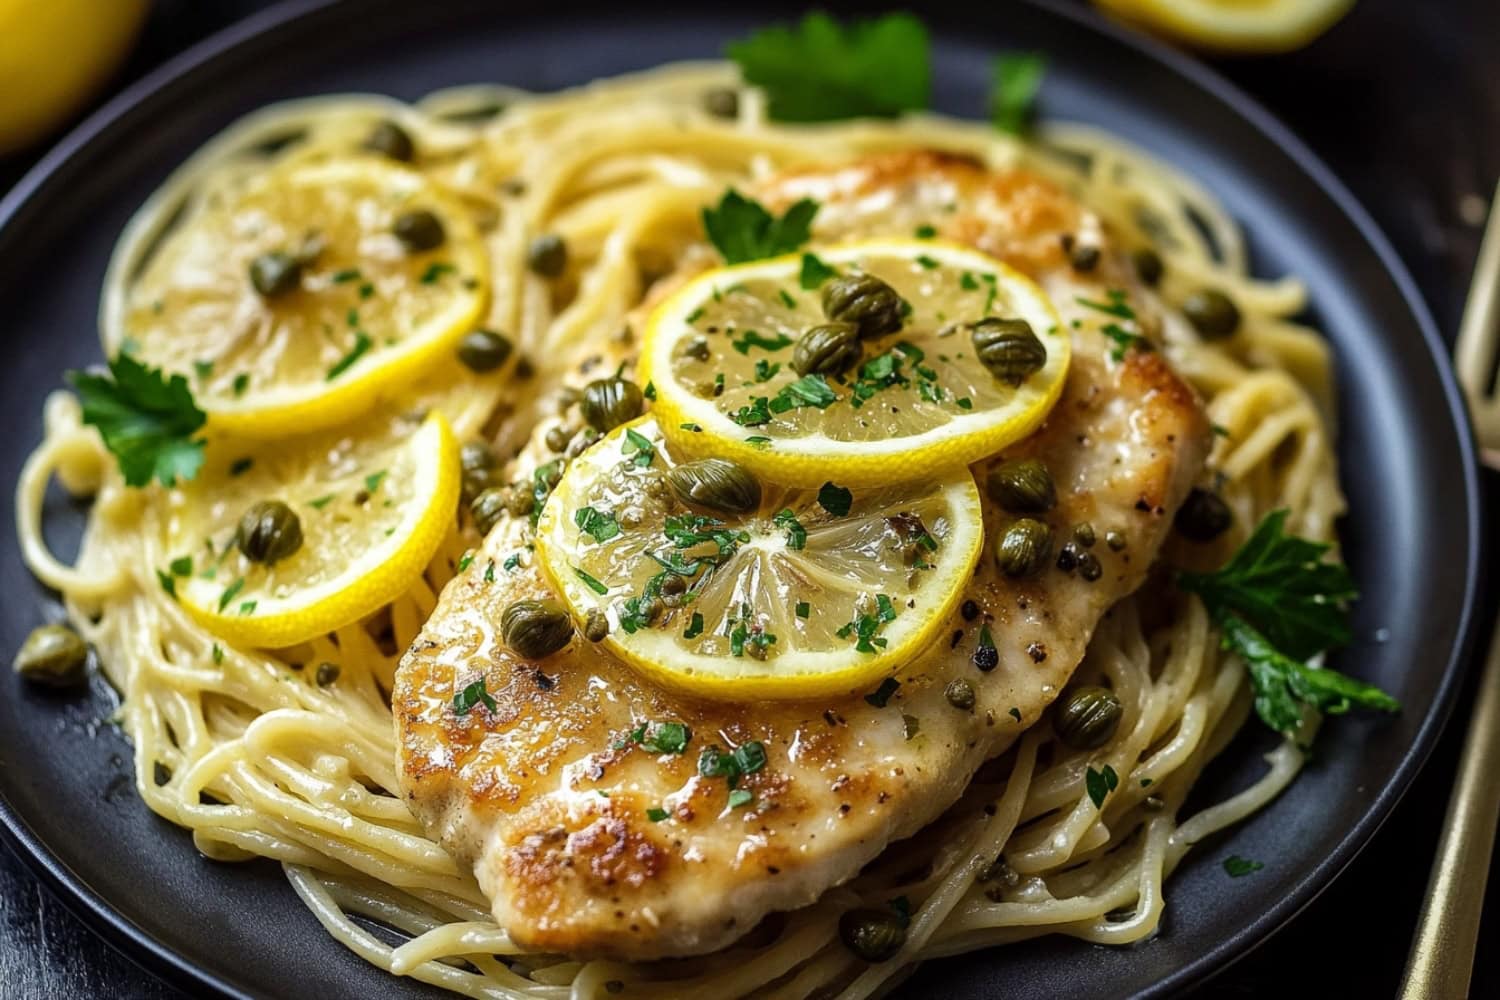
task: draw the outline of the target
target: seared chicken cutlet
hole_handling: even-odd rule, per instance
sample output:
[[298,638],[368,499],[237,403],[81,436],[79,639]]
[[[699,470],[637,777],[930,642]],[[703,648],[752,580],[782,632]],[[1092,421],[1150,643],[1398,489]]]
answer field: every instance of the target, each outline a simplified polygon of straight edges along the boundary
[[[910,233],[920,225],[1000,258],[1035,278],[1051,295],[1073,338],[1073,361],[1063,395],[1040,430],[996,458],[1043,455],[1057,485],[1054,525],[1091,524],[1100,539],[1115,532],[1124,546],[1095,545],[1098,574],[1051,569],[1024,580],[1003,576],[989,555],[982,559],[943,638],[897,672],[900,688],[884,702],[861,695],[743,704],[696,700],[660,687],[579,635],[560,652],[534,662],[518,658],[499,638],[502,610],[518,599],[554,596],[526,549],[530,527],[525,517],[502,520],[473,561],[498,566],[519,552],[512,572],[459,574],[399,667],[394,694],[403,793],[432,836],[475,872],[500,924],[526,949],[639,960],[705,953],[730,944],[769,912],[800,907],[853,876],[887,846],[929,824],[958,799],[978,767],[1035,722],[1072,675],[1103,612],[1142,583],[1179,505],[1201,469],[1210,437],[1200,403],[1158,353],[1136,349],[1111,358],[1115,346],[1077,298],[1097,300],[1131,283],[1109,252],[1098,222],[1056,186],[1027,172],[991,173],[968,161],[935,154],[895,154],[774,177],[755,194],[778,209],[804,196],[818,200],[814,242]],[[701,746],[737,747],[759,741],[766,764],[739,781],[754,797],[743,809],[729,806],[725,781],[698,773]],[[685,754],[652,752],[626,735],[643,724],[667,720],[685,723],[694,738]],[[1087,274],[1074,271],[1062,246],[1064,236],[1102,248],[1104,258]],[[580,383],[632,359],[624,348],[598,346]],[[482,677],[495,707],[457,713],[453,697]],[[542,425],[513,469],[521,477],[549,458]],[[973,710],[956,710],[943,693],[957,677],[975,689]],[[1008,517],[987,504],[985,530],[993,545]],[[983,626],[993,639],[994,653],[977,650]],[[909,739],[904,715],[920,720],[919,733]]]

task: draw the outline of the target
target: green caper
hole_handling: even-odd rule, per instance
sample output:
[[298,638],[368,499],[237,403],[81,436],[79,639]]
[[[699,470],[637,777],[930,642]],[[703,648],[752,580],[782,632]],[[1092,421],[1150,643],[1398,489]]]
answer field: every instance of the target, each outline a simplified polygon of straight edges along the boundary
[[1073,749],[1086,750],[1096,749],[1109,741],[1117,731],[1123,712],[1121,703],[1111,690],[1097,686],[1083,686],[1066,693],[1060,700],[1053,719],[1053,728],[1060,741]]
[[1194,487],[1174,517],[1174,525],[1178,533],[1195,542],[1208,542],[1222,534],[1233,522],[1232,511],[1221,497],[1211,490]]
[[1043,513],[1053,508],[1057,501],[1054,482],[1045,464],[1037,458],[1024,458],[1004,461],[990,469],[986,481],[987,494],[1003,508],[1012,513]]
[[547,656],[563,648],[572,638],[574,625],[567,611],[555,599],[521,600],[513,602],[504,609],[501,616],[502,637],[507,645],[524,658],[537,659]]
[[986,317],[972,326],[972,340],[976,356],[995,378],[1017,387],[1029,376],[1044,367],[1048,352],[1025,319]]
[[706,338],[700,336],[692,338],[684,344],[681,352],[683,356],[696,361],[705,362],[711,358],[711,350]]
[[565,241],[557,234],[543,234],[534,238],[528,246],[527,263],[530,270],[537,275],[549,278],[560,276],[566,267],[568,254]]
[[794,348],[792,366],[799,375],[818,374],[829,376],[837,376],[858,363],[862,355],[858,327],[853,323],[834,322],[811,327],[799,338]]
[[283,296],[299,289],[302,275],[302,263],[299,257],[282,251],[271,251],[257,256],[251,263],[249,272],[252,285],[261,296],[269,299]]
[[337,682],[341,672],[340,665],[330,662],[323,662],[317,667],[314,678],[317,685],[325,688]]
[[241,517],[235,538],[240,552],[252,562],[272,564],[295,553],[304,542],[299,516],[287,505],[278,500],[256,502]]
[[703,99],[704,108],[711,116],[729,119],[737,118],[739,111],[739,95],[735,89],[728,87],[714,87],[705,92]]
[[1096,556],[1089,552],[1082,552],[1078,558],[1078,573],[1087,582],[1097,581],[1102,576],[1103,570],[1102,565]]
[[427,210],[413,210],[399,215],[393,225],[393,233],[409,250],[418,252],[432,250],[442,245],[447,237],[441,220],[432,212]]
[[1233,300],[1221,291],[1214,289],[1205,289],[1192,293],[1182,304],[1183,313],[1203,337],[1210,340],[1226,338],[1233,335],[1240,325],[1241,315]]
[[1038,572],[1048,561],[1052,548],[1052,531],[1045,523],[1029,518],[1020,518],[1013,522],[1005,531],[996,547],[996,558],[1000,569],[1009,577],[1024,577]]
[[597,643],[607,637],[610,631],[610,627],[607,615],[598,609],[588,611],[584,626],[584,635],[590,642]]
[[895,332],[902,327],[905,302],[889,284],[873,275],[861,272],[855,272],[831,279],[824,286],[822,293],[822,308],[827,319],[856,325],[860,338],[867,339]]
[[840,939],[849,951],[866,962],[875,963],[886,961],[898,953],[904,944],[907,932],[900,919],[893,910],[863,907],[843,913],[839,922]]
[[475,373],[486,373],[501,367],[509,358],[513,350],[511,341],[502,334],[484,329],[475,329],[464,335],[457,347],[457,356],[464,365]]
[[745,514],[758,508],[761,501],[761,485],[750,471],[735,462],[718,458],[708,458],[675,466],[666,473],[666,480],[677,497],[684,503],[726,513]]
[[1085,549],[1093,547],[1096,543],[1096,535],[1093,525],[1089,522],[1082,522],[1074,526],[1073,533],[1073,541]]
[[1131,259],[1134,269],[1141,282],[1150,287],[1155,287],[1160,281],[1164,273],[1164,265],[1160,256],[1153,250],[1149,248],[1141,248],[1132,252]]
[[83,639],[69,627],[58,624],[49,624],[33,629],[14,657],[13,666],[17,673],[29,681],[55,687],[73,686],[83,681],[88,648]]
[[1106,543],[1110,550],[1116,552],[1123,551],[1127,546],[1127,540],[1123,533],[1112,530],[1107,532],[1105,537]]
[[374,127],[363,144],[363,148],[401,162],[411,162],[415,154],[415,147],[411,136],[402,128],[393,121],[383,120]]
[[635,383],[624,379],[611,377],[592,381],[585,387],[579,409],[586,422],[600,433],[606,433],[615,427],[635,418],[643,412],[644,400],[641,390]]
[[972,685],[966,680],[959,678],[952,681],[945,687],[944,692],[945,697],[949,704],[961,710],[971,710],[975,703],[975,692]]
[[462,493],[466,503],[471,501],[485,490],[497,485],[497,474],[499,470],[499,460],[489,445],[482,441],[472,441],[464,444],[460,451]]
[[506,512],[512,491],[504,487],[485,489],[476,496],[470,505],[470,513],[476,527],[481,535],[488,535]]
[[504,510],[513,517],[519,518],[530,515],[535,508],[536,500],[532,483],[516,482],[504,491]]
[[564,424],[557,424],[548,429],[544,437],[544,441],[549,450],[555,453],[561,453],[565,451],[576,430]]
[[672,573],[663,579],[659,589],[660,594],[664,603],[667,607],[678,607],[682,602],[682,598],[687,589],[687,584],[683,577]]

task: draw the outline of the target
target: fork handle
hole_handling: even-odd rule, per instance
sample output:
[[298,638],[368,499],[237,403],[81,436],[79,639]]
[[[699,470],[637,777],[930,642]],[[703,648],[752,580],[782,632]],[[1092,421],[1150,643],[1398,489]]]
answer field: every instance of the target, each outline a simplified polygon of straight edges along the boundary
[[1400,1000],[1460,1000],[1468,995],[1490,861],[1500,814],[1500,626],[1496,627],[1488,652],[1455,783],[1444,820],[1443,831],[1428,881],[1428,891],[1399,993]]

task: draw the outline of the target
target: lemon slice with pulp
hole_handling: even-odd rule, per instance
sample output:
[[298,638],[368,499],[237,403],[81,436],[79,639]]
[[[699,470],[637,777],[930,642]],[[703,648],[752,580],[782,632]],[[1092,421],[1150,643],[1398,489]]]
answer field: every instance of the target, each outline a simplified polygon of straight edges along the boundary
[[571,463],[539,515],[536,543],[540,566],[584,628],[608,623],[607,644],[619,657],[662,684],[702,697],[740,699],[813,697],[864,690],[912,659],[944,630],[983,547],[980,498],[969,470],[962,466],[918,483],[853,489],[831,482],[812,490],[779,488],[721,460],[681,462],[651,416],[617,428]]
[[1095,0],[1101,7],[1125,19],[1200,47],[1225,51],[1272,53],[1291,51],[1306,45],[1333,25],[1353,7],[1354,0]]
[[[419,423],[395,416],[376,430],[363,429],[359,435],[317,434],[292,445],[241,452],[221,441],[212,447],[200,476],[172,494],[165,546],[173,562],[157,569],[160,581],[207,628],[234,645],[282,649],[360,620],[406,591],[425,568],[453,523],[459,488],[458,446],[446,420],[435,410]],[[243,541],[245,512],[269,502],[286,508],[261,518],[262,531]]]
[[371,407],[383,391],[418,374],[472,328],[486,300],[487,258],[475,226],[462,207],[418,173],[367,157],[344,161],[271,169],[238,196],[207,207],[167,238],[128,291],[119,322],[105,325],[117,342],[105,343],[110,354],[124,349],[153,365],[186,375],[211,428],[242,436],[268,439],[334,425]]
[[[643,350],[643,374],[656,393],[655,412],[672,443],[689,454],[722,454],[777,482],[813,487],[830,478],[852,486],[913,480],[991,455],[1035,430],[1062,393],[1072,345],[1046,295],[1016,270],[977,251],[925,239],[863,243],[714,270],[692,281],[651,314]],[[993,367],[980,361],[981,342]]]

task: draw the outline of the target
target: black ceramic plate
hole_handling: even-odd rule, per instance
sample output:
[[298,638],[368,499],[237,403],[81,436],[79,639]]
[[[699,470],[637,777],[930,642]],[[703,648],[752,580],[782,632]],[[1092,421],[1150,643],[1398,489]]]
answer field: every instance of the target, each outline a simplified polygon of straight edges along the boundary
[[[1042,99],[1044,115],[1105,124],[1203,180],[1248,227],[1259,272],[1299,274],[1310,286],[1314,321],[1327,331],[1338,358],[1340,453],[1352,510],[1343,528],[1346,555],[1365,594],[1356,610],[1357,641],[1336,662],[1398,695],[1406,710],[1396,718],[1348,717],[1325,726],[1314,762],[1281,799],[1246,823],[1199,846],[1168,886],[1169,908],[1157,940],[1119,951],[1054,939],[932,963],[904,988],[911,995],[1122,997],[1175,993],[1240,957],[1305,905],[1367,841],[1418,771],[1450,709],[1470,614],[1478,558],[1476,473],[1461,405],[1429,318],[1395,254],[1337,180],[1274,120],[1218,78],[1180,57],[1064,9],[1029,2],[931,22],[937,35],[936,102],[944,111],[981,116],[990,56],[1001,47],[1042,50],[1052,59]],[[543,4],[543,14],[515,14],[483,0],[296,3],[237,25],[132,88],[67,138],[0,206],[0,308],[5,334],[0,382],[8,432],[0,443],[0,483],[11,484],[40,431],[40,405],[64,369],[99,361],[94,312],[108,252],[128,215],[184,156],[238,116],[273,100],[327,92],[376,90],[410,99],[443,85],[492,80],[545,90],[679,58],[716,56],[723,41],[784,12],[704,13],[705,4],[646,14],[634,5]],[[13,844],[89,924],[142,963],[191,989],[240,996],[436,995],[418,984],[389,979],[328,939],[271,864],[221,865],[199,858],[186,834],[153,816],[131,791],[129,745],[104,721],[114,701],[102,682],[82,701],[51,697],[0,677],[0,812]],[[0,649],[15,649],[32,626],[56,613],[55,600],[30,578],[7,530],[0,542]],[[1271,738],[1252,725],[1204,777],[1202,796],[1223,797],[1256,774]],[[48,510],[54,546],[71,553],[83,511],[58,494]],[[1253,878],[1228,879],[1220,862],[1232,852],[1266,863]]]

